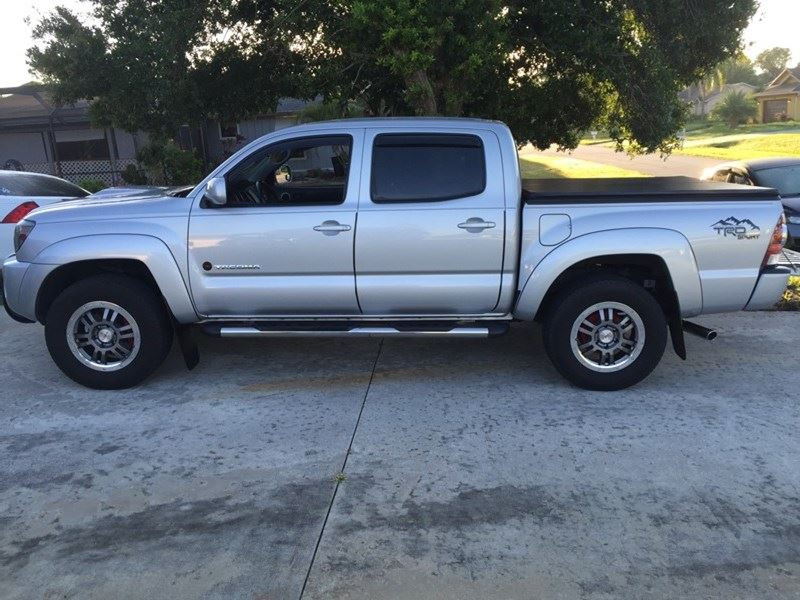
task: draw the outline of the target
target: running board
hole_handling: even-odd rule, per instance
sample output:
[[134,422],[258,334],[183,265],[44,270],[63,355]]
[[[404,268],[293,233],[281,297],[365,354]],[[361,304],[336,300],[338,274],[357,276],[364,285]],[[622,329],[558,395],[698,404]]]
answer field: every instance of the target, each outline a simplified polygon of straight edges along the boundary
[[484,338],[502,335],[508,331],[508,322],[469,326],[457,325],[434,326],[417,323],[406,323],[390,326],[366,326],[351,324],[322,326],[318,323],[317,328],[303,327],[288,327],[284,324],[223,324],[207,323],[202,325],[203,332],[212,336],[246,338],[294,338],[339,337],[382,338],[386,337],[403,338],[438,337],[465,338]]

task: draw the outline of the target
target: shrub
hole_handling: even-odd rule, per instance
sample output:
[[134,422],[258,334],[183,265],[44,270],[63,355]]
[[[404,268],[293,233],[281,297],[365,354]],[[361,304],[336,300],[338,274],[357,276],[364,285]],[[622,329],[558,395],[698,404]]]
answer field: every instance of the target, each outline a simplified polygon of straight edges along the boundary
[[787,288],[777,306],[778,309],[785,310],[800,310],[800,276],[790,276]]
[[712,114],[716,118],[726,123],[731,127],[735,127],[741,124],[747,123],[749,119],[754,118],[757,113],[757,104],[755,100],[747,96],[742,92],[731,92],[715,107]]
[[172,140],[163,140],[155,139],[141,149],[138,154],[137,159],[144,168],[148,182],[157,185],[180,185],[197,183],[202,176],[202,161],[191,152],[180,149]]
[[78,183],[79,186],[91,193],[97,192],[107,187],[104,181],[94,178],[84,178],[86,179],[81,179]]
[[124,182],[130,185],[143,185],[147,184],[147,177],[143,170],[132,164],[128,164],[121,173],[121,177]]

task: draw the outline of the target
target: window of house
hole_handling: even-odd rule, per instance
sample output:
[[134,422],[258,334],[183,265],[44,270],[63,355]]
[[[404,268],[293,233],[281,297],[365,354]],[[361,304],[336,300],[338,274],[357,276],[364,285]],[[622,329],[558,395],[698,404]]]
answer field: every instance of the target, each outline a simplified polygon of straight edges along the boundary
[[344,202],[350,163],[352,140],[351,136],[327,136],[312,138],[304,138],[280,142],[255,151],[234,167],[226,177],[228,202],[226,207],[269,206],[335,205]]
[[479,136],[458,134],[381,134],[375,138],[372,155],[371,198],[376,203],[440,201],[474,196],[483,192],[486,186],[486,169],[483,145]]
[[239,132],[239,127],[237,123],[224,123],[220,122],[219,125],[220,139],[223,140],[237,139]]
[[69,141],[56,141],[56,149],[59,160],[66,161],[97,160],[108,160],[110,157],[109,146],[105,138],[100,138],[96,139],[92,139]]

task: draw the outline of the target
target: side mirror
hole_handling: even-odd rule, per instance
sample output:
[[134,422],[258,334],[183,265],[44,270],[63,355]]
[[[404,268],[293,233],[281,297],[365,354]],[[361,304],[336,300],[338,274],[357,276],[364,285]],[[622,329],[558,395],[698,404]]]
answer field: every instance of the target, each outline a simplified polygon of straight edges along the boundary
[[215,177],[207,182],[204,197],[212,204],[216,206],[223,206],[227,203],[226,184],[224,177]]

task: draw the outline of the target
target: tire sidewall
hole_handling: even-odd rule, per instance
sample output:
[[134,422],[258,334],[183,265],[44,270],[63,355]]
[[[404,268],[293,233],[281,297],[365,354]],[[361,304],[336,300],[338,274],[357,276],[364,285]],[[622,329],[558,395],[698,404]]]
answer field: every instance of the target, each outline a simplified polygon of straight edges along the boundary
[[[573,287],[558,297],[545,322],[544,333],[545,348],[556,369],[569,381],[582,388],[605,391],[618,390],[634,385],[648,376],[657,365],[663,355],[667,339],[667,324],[665,315],[658,302],[652,295],[640,286],[623,278],[606,278],[588,281]],[[590,306],[604,302],[617,302],[627,305],[639,315],[644,325],[645,342],[642,351],[632,363],[619,371],[605,373],[593,370],[584,365],[574,354],[571,345],[572,326],[579,315]]]
[[[95,389],[120,389],[136,385],[148,376],[161,364],[172,342],[172,329],[164,309],[159,299],[148,286],[132,278],[113,275],[102,275],[76,282],[61,293],[48,310],[45,328],[46,343],[53,360],[66,375],[78,383]],[[140,336],[140,347],[138,353],[131,363],[117,371],[99,371],[86,366],[75,357],[67,342],[67,325],[70,318],[79,307],[92,301],[105,301],[119,305],[129,312],[138,325]]]

